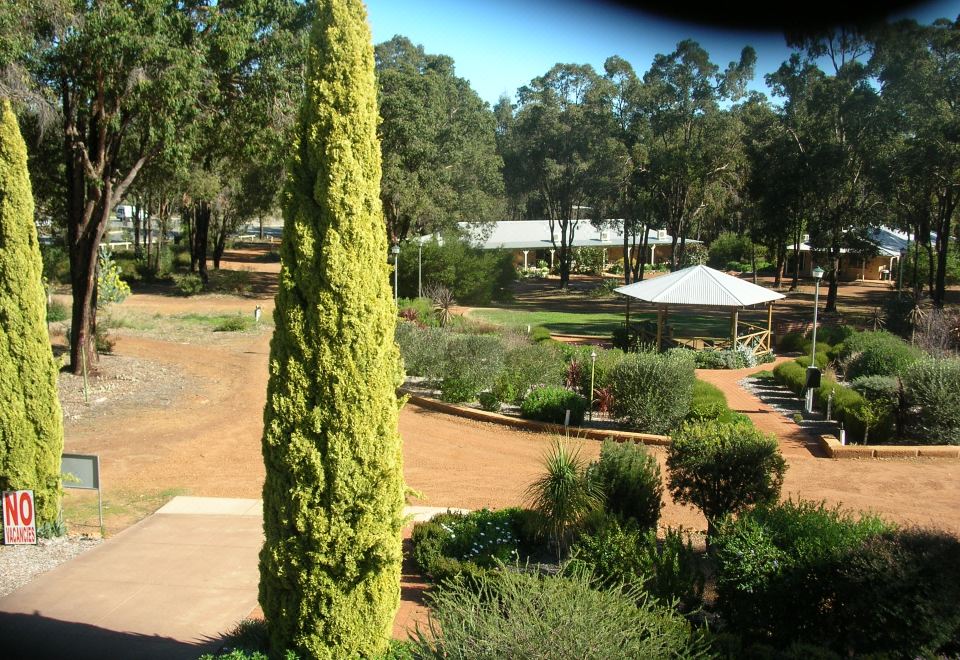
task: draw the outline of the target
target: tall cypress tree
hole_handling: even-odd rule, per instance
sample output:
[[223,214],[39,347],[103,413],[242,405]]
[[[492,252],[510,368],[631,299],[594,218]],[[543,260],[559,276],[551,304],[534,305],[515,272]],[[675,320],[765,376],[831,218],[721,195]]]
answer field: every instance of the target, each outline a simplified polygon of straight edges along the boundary
[[376,131],[377,116],[373,48],[361,0],[320,0],[310,40],[304,105],[301,109],[286,194],[283,241],[262,449],[267,473],[263,492],[265,544],[260,555],[260,601],[266,617],[274,650],[291,649],[307,657],[372,657],[385,651],[399,598],[403,485],[396,391],[403,372],[394,339],[395,311],[390,295],[386,237],[379,198],[381,167]]
[[45,296],[42,280],[42,264],[34,218],[34,206],[27,166],[27,151],[8,100],[0,101],[0,490],[34,490],[37,524],[52,523],[58,516],[61,495],[60,466],[63,443],[62,415],[57,393],[57,374],[46,326]]

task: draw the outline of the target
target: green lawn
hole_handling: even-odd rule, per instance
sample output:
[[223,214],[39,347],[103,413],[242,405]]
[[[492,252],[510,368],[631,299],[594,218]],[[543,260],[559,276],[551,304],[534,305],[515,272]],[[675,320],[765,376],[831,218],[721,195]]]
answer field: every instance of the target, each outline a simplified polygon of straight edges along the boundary
[[[543,326],[553,333],[609,338],[615,328],[624,321],[624,314],[609,312],[584,313],[576,312],[532,311],[498,308],[480,308],[472,311],[470,317],[510,327]],[[729,332],[729,318],[722,314],[711,316],[691,314],[671,313],[669,320],[674,329],[674,337],[709,336],[725,337]],[[631,322],[646,319],[656,322],[656,315],[652,313],[631,314]]]

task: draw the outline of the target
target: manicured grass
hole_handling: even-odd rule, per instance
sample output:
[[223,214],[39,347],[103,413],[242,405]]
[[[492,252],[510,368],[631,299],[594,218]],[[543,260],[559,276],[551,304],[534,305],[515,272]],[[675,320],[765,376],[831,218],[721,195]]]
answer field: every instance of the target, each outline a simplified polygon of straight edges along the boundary
[[[480,308],[471,312],[471,317],[510,327],[543,326],[553,333],[609,338],[613,332],[624,320],[624,314],[613,312],[597,312],[593,313],[546,311],[533,311],[499,308]],[[670,314],[669,323],[674,329],[674,336],[681,337],[704,336],[725,337],[729,332],[729,319],[722,315],[710,316],[676,313]],[[657,321],[654,313],[631,314],[632,323],[644,320]]]

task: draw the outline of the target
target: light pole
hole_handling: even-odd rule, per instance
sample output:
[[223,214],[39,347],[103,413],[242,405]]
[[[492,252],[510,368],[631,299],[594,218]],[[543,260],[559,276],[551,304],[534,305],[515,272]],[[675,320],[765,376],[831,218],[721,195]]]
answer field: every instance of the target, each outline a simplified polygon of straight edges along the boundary
[[418,242],[418,298],[422,296],[422,249],[423,245],[422,238]]
[[398,302],[398,264],[400,249],[399,244],[395,244],[391,249],[392,254],[394,255],[395,263],[394,282],[395,304],[399,303]]
[[[811,359],[810,369],[816,369],[816,363],[815,359],[816,351],[816,343],[818,307],[819,286],[825,270],[818,266],[812,270],[812,274],[815,280],[815,295],[814,312],[812,336]],[[808,387],[807,392],[807,412],[812,412],[813,408],[813,387]]]
[[595,349],[593,349],[590,354],[591,360],[591,373],[590,396],[589,420],[592,421],[592,415],[594,396],[594,384],[595,364],[597,356]]

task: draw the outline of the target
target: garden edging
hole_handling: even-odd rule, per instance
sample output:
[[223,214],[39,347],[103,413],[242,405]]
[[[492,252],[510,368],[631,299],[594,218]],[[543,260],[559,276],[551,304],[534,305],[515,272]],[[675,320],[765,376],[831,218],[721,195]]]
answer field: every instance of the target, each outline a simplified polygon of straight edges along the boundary
[[819,444],[829,457],[837,459],[862,458],[901,458],[916,457],[950,459],[960,459],[960,446],[946,445],[842,445],[836,437],[822,434],[819,438]]
[[[408,401],[419,407],[479,421],[511,426],[531,431],[565,434],[568,430],[562,425],[541,422],[508,416],[493,412],[452,404],[415,394],[402,387],[398,391],[407,396]],[[619,442],[630,441],[641,444],[663,446],[670,445],[670,436],[616,430],[594,429],[571,426],[568,431],[578,437],[601,440],[611,438]]]

